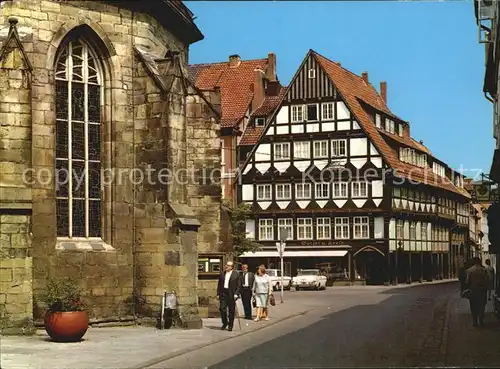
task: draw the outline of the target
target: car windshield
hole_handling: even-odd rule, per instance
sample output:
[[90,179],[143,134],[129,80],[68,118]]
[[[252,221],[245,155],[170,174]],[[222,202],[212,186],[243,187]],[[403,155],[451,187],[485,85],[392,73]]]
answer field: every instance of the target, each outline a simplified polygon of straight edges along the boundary
[[298,271],[298,275],[301,276],[307,276],[316,275],[318,274],[318,270],[300,270],[302,271]]
[[266,270],[266,274],[271,277],[272,277],[276,276],[276,272],[278,271],[274,270]]

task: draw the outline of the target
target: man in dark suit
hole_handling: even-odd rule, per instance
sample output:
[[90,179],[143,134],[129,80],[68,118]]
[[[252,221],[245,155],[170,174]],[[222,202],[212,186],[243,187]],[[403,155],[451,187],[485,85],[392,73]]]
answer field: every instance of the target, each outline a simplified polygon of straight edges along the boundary
[[241,296],[245,314],[245,319],[252,320],[252,307],[251,303],[252,295],[252,289],[255,277],[253,273],[248,271],[248,265],[243,263],[242,268],[242,283]]
[[241,279],[239,272],[233,270],[234,264],[230,260],[226,264],[225,272],[221,274],[218,283],[217,294],[220,304],[220,310],[222,322],[222,330],[228,329],[228,331],[232,331],[234,322],[236,302],[240,295]]

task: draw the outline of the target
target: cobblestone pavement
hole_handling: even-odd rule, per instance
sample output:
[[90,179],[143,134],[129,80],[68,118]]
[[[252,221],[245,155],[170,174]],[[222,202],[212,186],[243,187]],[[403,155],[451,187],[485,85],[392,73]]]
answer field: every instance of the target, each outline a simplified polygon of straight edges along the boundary
[[458,283],[449,283],[413,287],[411,288],[347,290],[343,293],[339,290],[329,296],[331,305],[318,308],[306,314],[232,340],[215,344],[153,365],[154,368],[226,368],[339,367],[441,367],[445,366],[466,367],[500,367],[500,324],[493,315],[490,303],[485,328],[473,328],[468,313],[468,300],[459,298]]

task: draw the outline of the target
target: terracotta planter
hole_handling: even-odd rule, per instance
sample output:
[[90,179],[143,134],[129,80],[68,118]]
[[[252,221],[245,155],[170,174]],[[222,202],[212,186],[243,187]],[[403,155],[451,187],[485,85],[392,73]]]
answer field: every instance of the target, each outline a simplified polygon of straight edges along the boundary
[[80,341],[85,334],[88,328],[88,316],[86,311],[76,311],[74,312],[48,312],[45,317],[44,324],[45,322],[45,329],[48,335],[56,342],[73,342]]

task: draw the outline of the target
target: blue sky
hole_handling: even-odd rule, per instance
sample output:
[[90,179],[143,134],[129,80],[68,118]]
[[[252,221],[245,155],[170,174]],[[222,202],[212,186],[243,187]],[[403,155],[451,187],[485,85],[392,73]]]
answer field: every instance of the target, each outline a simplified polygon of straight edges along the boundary
[[[388,82],[388,103],[392,111],[410,123],[413,138],[424,142],[436,156],[455,168],[478,169],[489,172],[494,144],[492,134],[492,106],[484,97],[482,90],[484,71],[484,45],[479,44],[472,1],[434,2],[308,2],[276,1],[268,2],[210,1],[187,1],[186,3],[196,16],[196,22],[206,38],[193,45],[190,51],[190,63],[226,61],[230,54],[238,54],[244,59],[264,58],[270,52],[276,53],[278,76],[282,84],[288,84],[309,49],[313,49],[358,74],[368,70],[370,82],[378,89],[380,80]],[[464,173],[472,176],[473,172]]]

